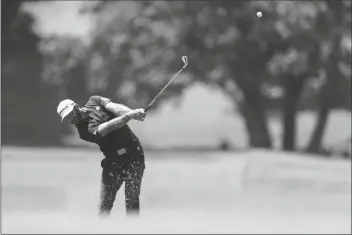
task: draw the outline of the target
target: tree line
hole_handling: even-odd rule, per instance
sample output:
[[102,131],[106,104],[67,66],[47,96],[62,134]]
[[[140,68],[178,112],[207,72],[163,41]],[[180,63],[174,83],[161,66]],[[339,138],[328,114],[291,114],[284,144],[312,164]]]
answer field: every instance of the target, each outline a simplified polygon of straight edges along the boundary
[[[2,79],[2,117],[3,143],[21,142],[58,143],[62,132],[53,109],[60,98],[69,97],[82,104],[90,94],[101,94],[123,102],[132,107],[144,107],[164,85],[171,71],[177,71],[181,65],[181,56],[187,55],[191,63],[187,70],[186,78],[172,85],[165,94],[163,100],[181,95],[184,88],[197,81],[221,89],[231,100],[234,108],[242,115],[249,136],[248,142],[251,147],[273,148],[267,121],[272,114],[281,118],[283,128],[282,149],[290,151],[295,151],[296,116],[298,112],[308,110],[316,112],[316,123],[306,151],[319,152],[330,112],[335,109],[351,110],[351,1],[217,1],[106,1],[84,6],[81,13],[93,16],[95,20],[88,44],[83,44],[79,39],[59,36],[41,37],[32,31],[34,18],[21,10],[19,1],[6,1],[2,9],[3,60]],[[255,15],[257,11],[264,13],[261,19]],[[22,116],[30,111],[32,115]]]

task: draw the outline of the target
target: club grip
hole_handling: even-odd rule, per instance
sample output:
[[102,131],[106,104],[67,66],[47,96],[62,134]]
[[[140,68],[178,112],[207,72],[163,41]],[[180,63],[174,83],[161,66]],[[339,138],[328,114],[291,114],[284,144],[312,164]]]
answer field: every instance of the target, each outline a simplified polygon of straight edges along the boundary
[[187,56],[182,56],[182,61],[185,63],[183,64],[188,64],[188,61]]
[[150,104],[145,110],[144,108],[145,114],[147,111],[150,107]]

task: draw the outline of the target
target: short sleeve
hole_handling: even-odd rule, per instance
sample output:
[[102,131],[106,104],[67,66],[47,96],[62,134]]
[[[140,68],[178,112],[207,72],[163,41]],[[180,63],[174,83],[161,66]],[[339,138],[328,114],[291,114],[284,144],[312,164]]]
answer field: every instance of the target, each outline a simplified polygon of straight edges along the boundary
[[87,105],[90,106],[88,105],[97,106],[95,105],[101,106],[105,108],[108,102],[109,103],[111,100],[108,98],[104,97],[95,95],[96,96],[91,96],[88,101]]

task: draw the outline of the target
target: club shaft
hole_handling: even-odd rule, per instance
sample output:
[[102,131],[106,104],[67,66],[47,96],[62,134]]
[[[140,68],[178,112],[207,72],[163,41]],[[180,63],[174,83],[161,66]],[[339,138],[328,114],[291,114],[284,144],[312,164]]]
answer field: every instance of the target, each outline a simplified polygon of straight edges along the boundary
[[186,66],[185,66],[179,70],[170,80],[163,88],[155,97],[150,103],[145,110],[146,113],[147,111],[153,104],[156,100],[169,85],[182,71]]

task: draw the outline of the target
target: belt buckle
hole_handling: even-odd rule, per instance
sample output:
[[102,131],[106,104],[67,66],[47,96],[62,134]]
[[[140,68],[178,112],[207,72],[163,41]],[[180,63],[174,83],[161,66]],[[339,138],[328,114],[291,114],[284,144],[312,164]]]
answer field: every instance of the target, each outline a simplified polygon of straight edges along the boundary
[[117,150],[118,155],[121,155],[127,153],[126,149],[124,148]]

